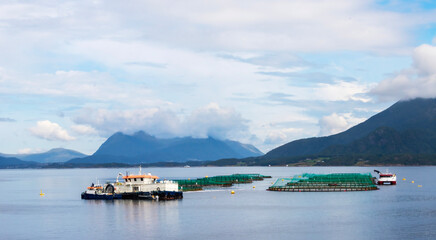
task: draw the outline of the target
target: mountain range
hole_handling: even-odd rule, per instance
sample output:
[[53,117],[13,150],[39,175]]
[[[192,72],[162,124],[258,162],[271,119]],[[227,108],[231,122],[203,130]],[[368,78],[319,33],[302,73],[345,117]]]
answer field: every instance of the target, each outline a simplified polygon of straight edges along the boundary
[[[182,138],[160,139],[141,131],[130,135],[119,132],[108,138],[93,155],[89,156],[68,149],[53,149],[46,153],[22,155],[0,154],[0,167],[32,167],[44,164],[57,167],[91,166],[97,164],[101,166],[115,166],[112,164],[141,164],[153,166],[182,166],[187,163],[197,166],[252,165],[374,165],[382,164],[421,165],[436,165],[436,98],[428,99],[419,98],[397,102],[387,109],[371,117],[365,121],[341,133],[323,137],[314,137],[293,141],[276,148],[263,155],[258,149],[251,145],[228,140],[220,140],[212,138],[196,138],[188,137]],[[49,165],[54,162],[61,163]]]
[[[293,141],[272,150],[260,158],[265,162],[281,159],[283,163],[288,160],[292,162],[301,161],[302,157],[326,157],[347,159],[351,159],[357,155],[363,161],[365,157],[372,159],[376,157],[390,156],[398,158],[399,155],[408,156],[408,160],[412,157],[418,158],[427,157],[436,153],[436,99],[426,99],[418,98],[413,100],[399,101],[387,109],[373,116],[367,120],[343,132],[334,135],[323,137],[315,137]],[[355,160],[349,160],[356,164]]]
[[143,163],[166,162],[208,161],[211,161],[226,158],[242,158],[260,156],[264,154],[251,145],[228,140],[220,140],[212,138],[194,138],[190,137],[163,139],[157,138],[142,131],[138,131],[132,135],[128,135],[120,132],[116,133],[107,139],[93,155],[88,157],[73,159],[67,162],[76,164],[91,163],[106,163],[119,162],[133,164]]
[[9,167],[16,168],[29,167],[33,167],[37,165],[37,163],[33,162],[29,162],[23,161],[17,158],[13,157],[6,157],[0,156],[0,168],[11,168]]
[[41,153],[25,154],[4,154],[0,153],[0,156],[19,159],[23,161],[30,162],[42,163],[46,163],[65,162],[74,158],[80,158],[88,156],[84,154],[73,150],[61,148],[55,148],[45,152]]

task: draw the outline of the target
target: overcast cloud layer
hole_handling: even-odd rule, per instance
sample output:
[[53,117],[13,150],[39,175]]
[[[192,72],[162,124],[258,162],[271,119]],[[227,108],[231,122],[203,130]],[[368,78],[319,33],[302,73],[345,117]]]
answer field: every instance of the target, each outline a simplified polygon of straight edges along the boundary
[[424,1],[345,1],[298,0],[288,1],[233,1],[131,1],[127,2],[105,1],[0,1],[0,128],[2,132],[0,152],[8,153],[44,151],[54,147],[67,147],[86,153],[93,153],[106,138],[117,131],[129,133],[142,130],[158,137],[178,137],[182,136],[227,138],[253,144],[265,151],[299,138],[327,135],[337,133],[363,121],[398,100],[416,97],[436,97],[436,49],[434,39],[436,19],[436,7]]

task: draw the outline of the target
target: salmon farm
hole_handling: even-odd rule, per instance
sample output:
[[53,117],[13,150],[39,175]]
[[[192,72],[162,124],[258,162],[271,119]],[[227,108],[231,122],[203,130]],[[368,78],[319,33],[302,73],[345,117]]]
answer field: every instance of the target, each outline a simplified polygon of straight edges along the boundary
[[344,173],[322,174],[318,174],[304,173],[306,174],[299,175],[289,178],[280,178],[271,186],[266,190],[273,191],[300,192],[332,192],[355,191],[362,191],[379,190],[375,183],[375,178],[369,173],[364,174],[358,173]]
[[230,175],[226,175],[209,177],[207,176],[203,178],[192,179],[188,179],[172,180],[177,182],[179,186],[179,190],[186,192],[187,191],[199,191],[206,187],[229,187],[234,184],[238,184],[251,183],[254,181],[261,181],[265,178],[271,178],[271,176],[267,176],[258,174],[234,174]]

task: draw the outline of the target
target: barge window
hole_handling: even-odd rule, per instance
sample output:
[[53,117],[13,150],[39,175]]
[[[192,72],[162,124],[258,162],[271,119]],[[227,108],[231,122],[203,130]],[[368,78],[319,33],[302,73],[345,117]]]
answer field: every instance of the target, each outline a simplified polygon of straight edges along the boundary
[[142,181],[144,181],[142,177],[141,180]]
[[135,181],[138,179],[134,178],[134,182]]

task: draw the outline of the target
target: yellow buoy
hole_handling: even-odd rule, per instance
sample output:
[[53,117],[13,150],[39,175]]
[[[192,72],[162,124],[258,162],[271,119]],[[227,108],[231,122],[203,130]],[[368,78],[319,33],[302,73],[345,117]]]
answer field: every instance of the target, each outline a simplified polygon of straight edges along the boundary
[[418,185],[418,187],[422,187],[422,185]]
[[205,176],[205,178],[208,178],[208,176]]
[[411,183],[414,183],[414,181],[411,181]]
[[232,189],[231,194],[235,194],[235,190],[234,192]]
[[405,178],[401,179],[404,181],[407,179]]
[[281,180],[284,181],[284,179]]
[[256,186],[253,186],[253,190],[255,187]]
[[46,194],[42,192],[43,191],[41,189],[40,196],[44,196]]

